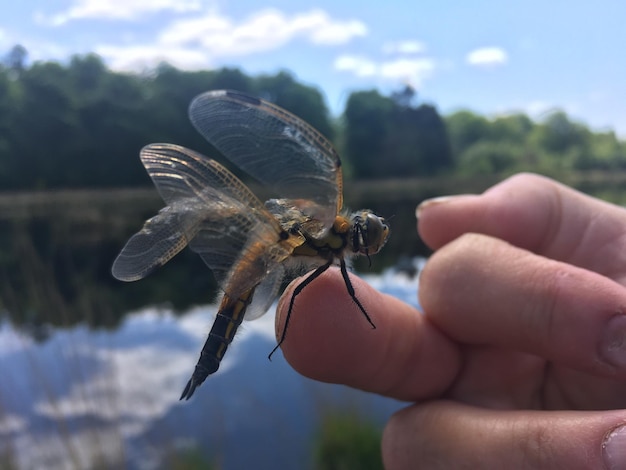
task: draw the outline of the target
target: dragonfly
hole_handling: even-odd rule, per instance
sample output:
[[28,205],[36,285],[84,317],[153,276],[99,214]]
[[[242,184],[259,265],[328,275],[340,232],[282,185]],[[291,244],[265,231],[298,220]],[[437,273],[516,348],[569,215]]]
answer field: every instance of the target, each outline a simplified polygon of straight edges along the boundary
[[296,298],[303,290],[333,265],[338,265],[349,296],[371,326],[376,327],[356,295],[348,274],[347,260],[356,255],[370,256],[378,252],[389,238],[390,229],[385,219],[366,209],[350,213],[343,209],[341,159],[331,143],[319,132],[303,120],[272,103],[238,91],[214,90],[195,97],[189,107],[190,120],[199,133],[223,156],[271,190],[277,197],[263,202],[237,177],[217,161],[182,146],[165,143],[149,144],[140,151],[140,159],[167,206],[145,222],[142,229],[130,238],[114,262],[112,276],[123,281],[137,281],[166,263],[186,246],[199,255],[212,271],[223,293],[215,319],[192,375],[179,398],[188,400],[208,376],[216,372],[242,321],[256,319],[265,313],[277,297],[283,282],[306,273],[311,273],[293,290],[281,337],[269,357],[284,343]]

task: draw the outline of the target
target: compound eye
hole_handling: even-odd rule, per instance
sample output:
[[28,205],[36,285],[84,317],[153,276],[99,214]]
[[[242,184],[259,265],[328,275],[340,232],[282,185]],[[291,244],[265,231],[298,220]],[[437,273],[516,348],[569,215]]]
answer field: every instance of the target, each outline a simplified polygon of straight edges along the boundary
[[367,247],[372,254],[379,251],[385,243],[389,233],[389,228],[384,219],[371,213],[366,215],[366,219],[364,224],[367,235]]

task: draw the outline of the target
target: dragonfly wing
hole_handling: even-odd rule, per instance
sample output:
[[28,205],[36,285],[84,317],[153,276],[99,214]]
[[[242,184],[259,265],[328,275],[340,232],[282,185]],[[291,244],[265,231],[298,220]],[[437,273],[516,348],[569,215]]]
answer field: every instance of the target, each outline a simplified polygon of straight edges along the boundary
[[321,236],[332,224],[338,211],[342,205],[342,184],[341,163],[338,155],[328,140],[303,120],[275,105],[239,92],[221,90],[204,93],[195,98],[189,108],[190,119],[199,132],[223,155],[259,181],[275,190],[282,197],[293,200],[293,204],[300,208],[302,212],[321,223],[319,233],[312,233],[313,236]]
[[248,307],[244,319],[247,321],[255,320],[266,313],[278,295],[285,272],[282,265],[278,265],[276,269],[272,270],[254,291],[254,295],[251,303]]
[[123,281],[135,281],[143,278],[168,261],[187,245],[187,240],[193,237],[197,231],[198,220],[199,214],[178,210],[180,204],[176,203],[163,209],[159,214],[146,221],[141,231],[131,237],[114,262],[112,269],[113,277]]
[[230,217],[227,221],[230,230],[223,231],[223,227],[217,227],[212,223],[203,222],[198,233],[189,245],[192,250],[198,253],[205,263],[212,269],[222,288],[231,298],[236,298],[248,290],[255,287],[268,276],[274,275],[275,270],[281,271],[281,263],[293,252],[293,247],[280,245],[280,239],[278,233],[262,219],[253,219],[243,210],[239,215]]
[[[129,241],[130,247],[128,251],[135,263],[142,263],[154,268],[163,264],[187,244],[202,257],[212,270],[219,284],[232,296],[236,296],[255,286],[263,279],[265,272],[290,254],[287,248],[273,257],[272,252],[280,251],[280,247],[273,247],[280,238],[281,228],[278,222],[242,182],[220,164],[200,154],[180,146],[169,144],[152,144],[141,150],[141,159],[162,197],[168,205],[159,215],[147,222],[143,230]],[[256,264],[265,266],[265,270],[250,270],[237,276],[237,283],[231,282],[233,268],[252,256],[257,256]],[[125,248],[119,258],[121,266],[130,271],[131,263]],[[157,248],[140,250],[148,242]],[[118,268],[117,272],[123,273],[124,269]],[[159,245],[170,249],[158,249]],[[175,245],[177,252],[170,247]]]

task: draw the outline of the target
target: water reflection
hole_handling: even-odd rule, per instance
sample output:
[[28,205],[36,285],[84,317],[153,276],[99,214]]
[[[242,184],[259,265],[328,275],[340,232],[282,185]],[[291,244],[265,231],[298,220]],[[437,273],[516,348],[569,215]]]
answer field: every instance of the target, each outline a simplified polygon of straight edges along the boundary
[[[51,202],[42,208],[32,201],[10,214],[2,213],[3,207],[14,207],[6,201],[0,205],[0,319],[9,317],[12,322],[29,330],[35,338],[46,339],[47,325],[68,327],[86,322],[93,327],[116,328],[128,312],[149,305],[167,304],[178,314],[196,305],[205,304],[215,298],[217,287],[210,271],[197,255],[189,250],[184,250],[167,264],[167,268],[158,270],[141,283],[121,283],[111,276],[111,266],[115,257],[128,238],[142,226],[143,221],[162,206],[154,190],[125,193],[117,191],[76,194],[52,194],[35,202]],[[355,270],[362,272],[375,272],[396,262],[400,255],[423,255],[428,253],[416,236],[414,211],[417,199],[381,203],[374,200],[351,200],[347,193],[348,203],[355,207],[366,207],[385,216],[392,216],[392,235],[385,249],[372,259],[372,267],[368,266],[367,260],[355,260]]]
[[[292,371],[280,354],[270,363],[266,355],[275,344],[272,314],[245,325],[220,370],[192,403],[178,403],[178,391],[184,382],[210,327],[215,307],[192,308],[186,315],[178,317],[168,309],[145,309],[126,316],[115,331],[95,331],[83,324],[64,329],[53,329],[46,342],[38,342],[6,321],[0,325],[0,461],[9,461],[19,468],[88,468],[92,467],[161,468],[186,449],[197,448],[210,461],[218,462],[224,468],[302,468],[302,462],[310,462],[312,436],[321,416],[326,410],[355,408],[380,423],[402,404],[395,401],[337,386],[315,383]],[[395,270],[387,270],[383,274],[367,276],[368,281],[381,290],[415,304],[417,280]]]

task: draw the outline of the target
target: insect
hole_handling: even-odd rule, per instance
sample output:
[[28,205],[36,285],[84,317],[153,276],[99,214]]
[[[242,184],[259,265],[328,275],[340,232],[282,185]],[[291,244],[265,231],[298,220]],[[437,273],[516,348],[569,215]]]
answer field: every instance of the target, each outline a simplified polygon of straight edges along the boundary
[[328,140],[306,122],[276,105],[240,92],[219,90],[207,92],[196,97],[190,105],[189,116],[196,129],[225,157],[275,192],[279,196],[262,203],[245,184],[219,163],[187,148],[171,144],[151,144],[141,149],[140,158],[166,205],[157,215],[147,220],[141,230],[131,237],[113,264],[112,273],[118,280],[133,281],[141,279],[169,260],[186,246],[198,254],[214,273],[223,294],[214,322],[194,371],[180,398],[189,399],[210,374],[216,372],[225,353],[243,319],[252,320],[264,314],[277,296],[282,282],[315,268],[293,292],[281,337],[270,356],[278,349],[285,339],[295,300],[299,293],[331,266],[338,264],[349,295],[373,328],[374,324],[357,297],[348,275],[345,259],[355,255],[371,256],[380,250],[391,232],[384,219],[367,210],[346,214],[342,212],[342,175],[340,158]]

